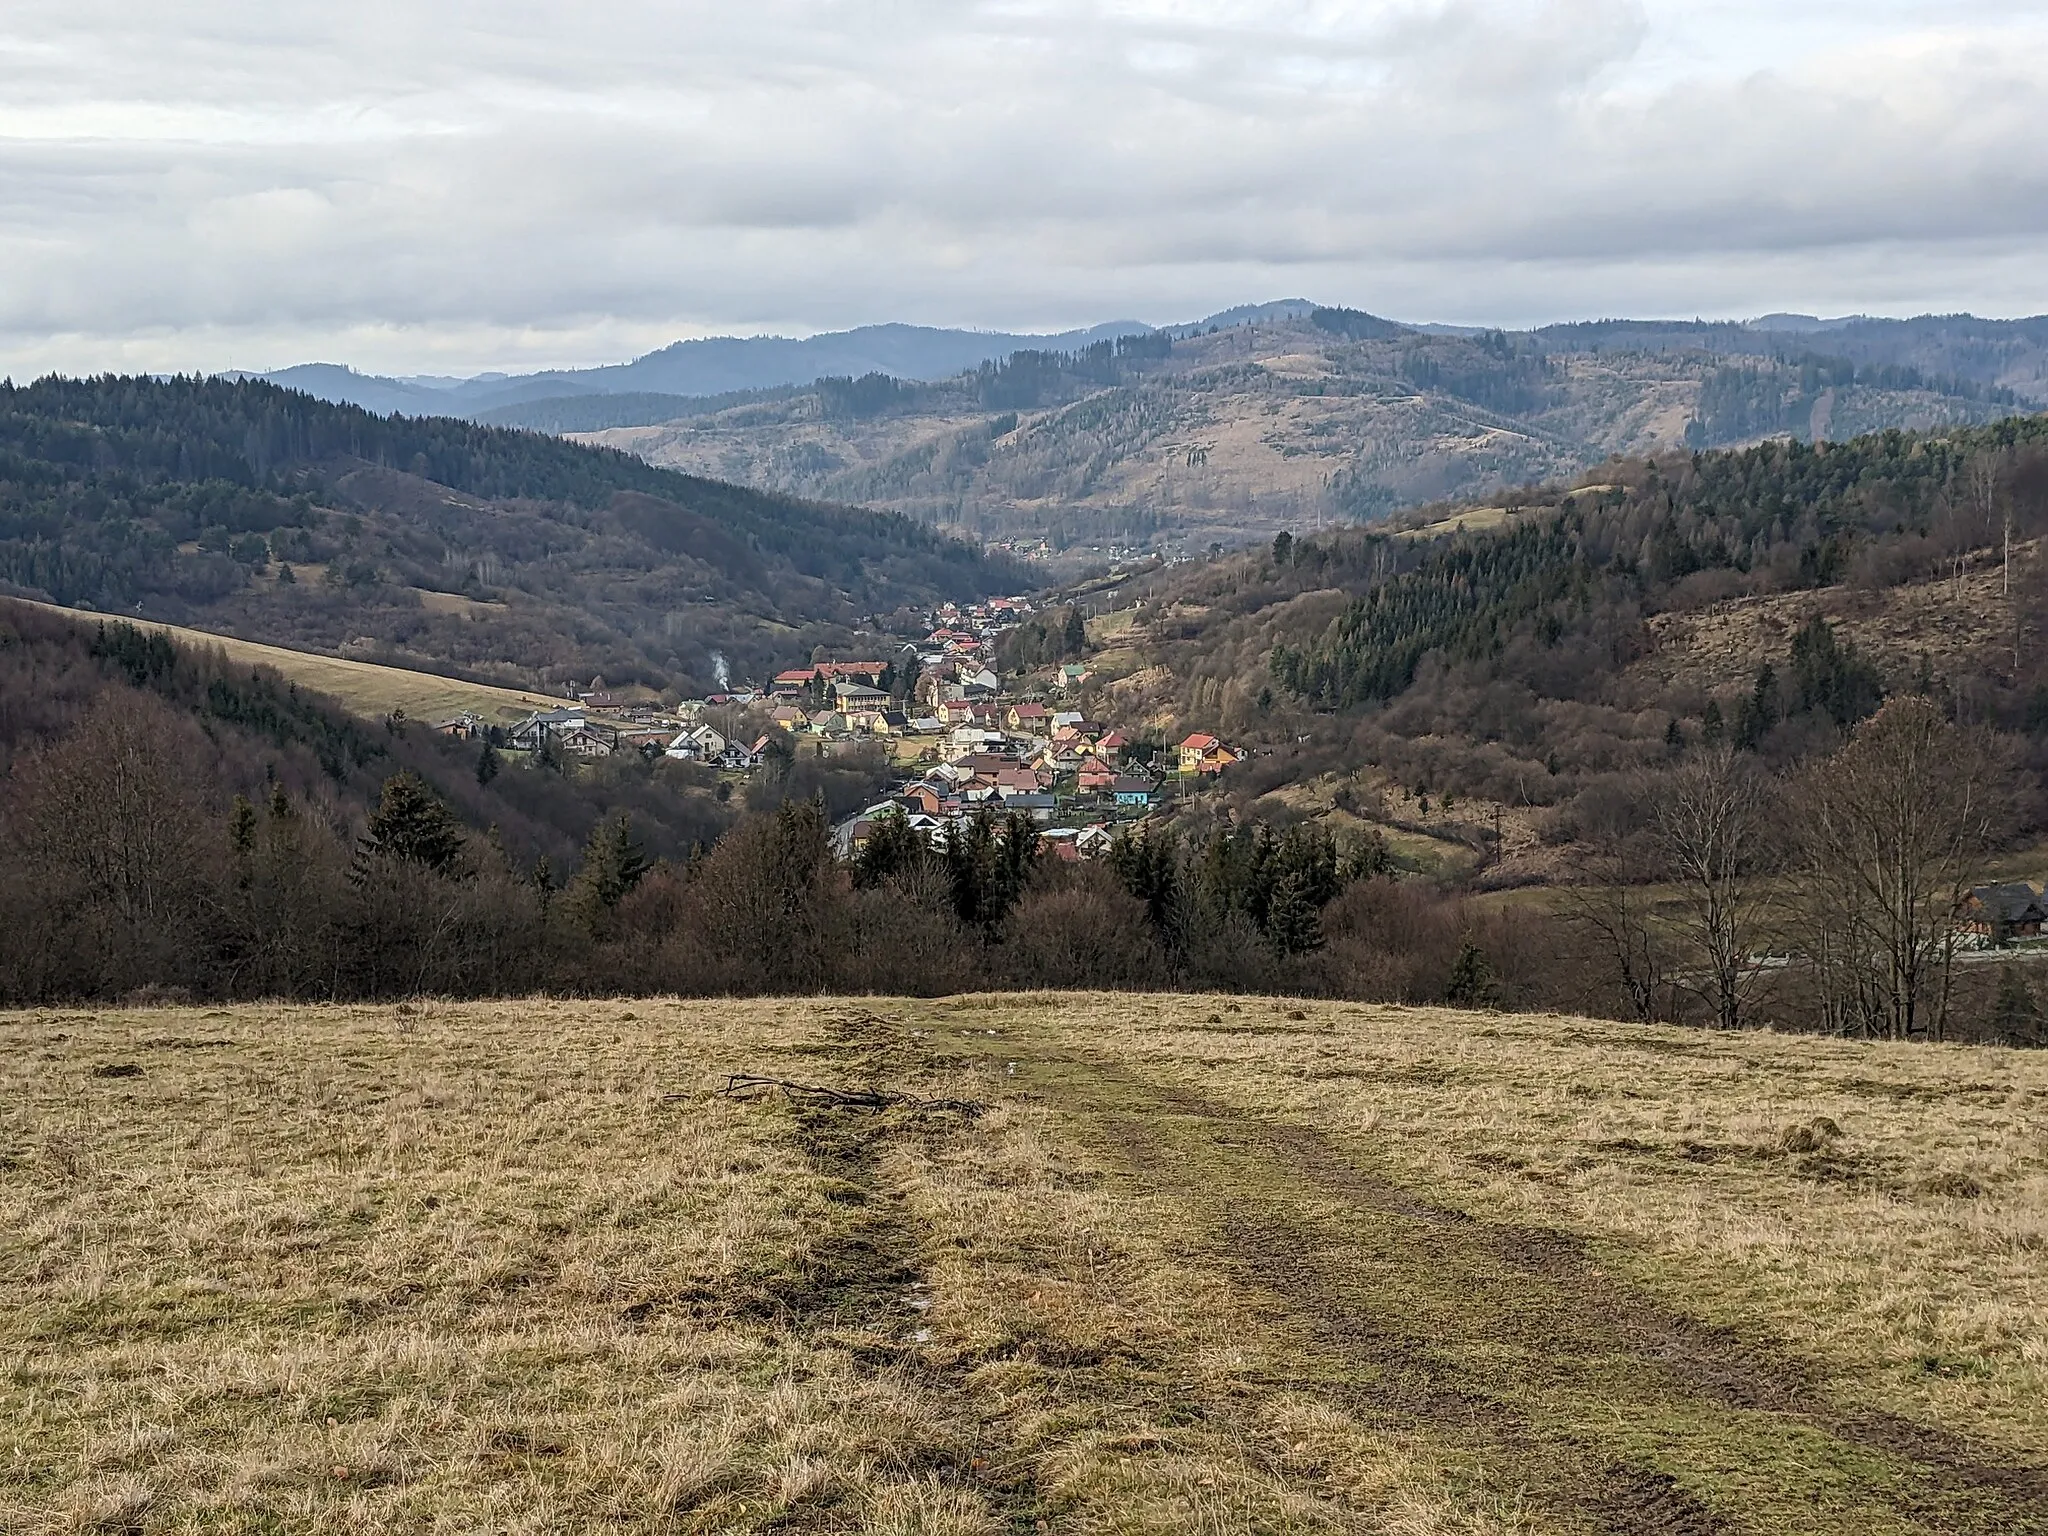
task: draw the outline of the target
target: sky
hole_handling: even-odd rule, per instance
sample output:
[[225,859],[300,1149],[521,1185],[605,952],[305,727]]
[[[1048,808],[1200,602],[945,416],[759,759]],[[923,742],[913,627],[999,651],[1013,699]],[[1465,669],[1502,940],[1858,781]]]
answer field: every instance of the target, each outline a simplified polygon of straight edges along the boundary
[[2048,312],[2048,0],[723,0],[320,0],[10,0],[0,11],[0,372],[267,369],[318,359],[391,374],[455,374],[618,361],[692,335],[817,332],[888,320],[1035,332],[1121,319],[1180,322],[1235,304],[1301,296],[1405,319],[1514,326],[1585,317]]

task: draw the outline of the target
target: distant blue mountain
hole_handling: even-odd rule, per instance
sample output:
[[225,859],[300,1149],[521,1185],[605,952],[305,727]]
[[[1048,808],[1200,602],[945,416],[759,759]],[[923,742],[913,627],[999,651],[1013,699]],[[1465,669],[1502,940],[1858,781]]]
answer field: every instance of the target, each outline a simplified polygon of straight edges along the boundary
[[333,403],[355,405],[379,414],[403,413],[408,415],[449,414],[452,391],[419,383],[362,374],[344,365],[310,362],[260,376],[266,380]]
[[1137,321],[1116,321],[1081,330],[1050,334],[1012,334],[884,324],[799,339],[776,337],[724,337],[678,342],[625,364],[511,376],[493,375],[447,383],[384,378],[333,364],[304,364],[263,375],[267,380],[335,402],[354,404],[381,413],[466,415],[524,402],[589,394],[646,393],[696,397],[811,383],[822,377],[883,373],[907,380],[940,380],[1027,349],[1073,351],[1099,341],[1153,330]]
[[1815,334],[1837,330],[1866,321],[1871,317],[1860,315],[1824,319],[1802,314],[1772,313],[1747,322],[1748,328],[1754,330],[1788,332],[1799,334]]
[[[804,338],[724,337],[678,342],[624,364],[519,375],[485,374],[467,379],[378,377],[328,362],[298,365],[262,377],[323,399],[384,413],[477,417],[532,403],[611,395],[703,399],[759,390],[807,386],[824,377],[883,373],[902,380],[939,381],[1024,350],[1076,351],[1092,343],[1156,329],[1138,321],[1126,320],[1053,334],[983,332],[885,323]],[[1745,322],[1603,320],[1548,326],[1520,334],[1542,350],[1704,350],[1733,353],[1820,349],[1861,362],[1902,364],[1934,374],[2010,386],[2027,399],[2048,399],[2048,318],[1985,321],[1968,315],[1924,316],[1903,320],[1776,313]],[[1283,323],[1304,318],[1320,306],[1298,298],[1229,308],[1203,319],[1162,328],[1177,337],[1248,323]],[[1431,334],[1477,335],[1469,326],[1373,324]]]

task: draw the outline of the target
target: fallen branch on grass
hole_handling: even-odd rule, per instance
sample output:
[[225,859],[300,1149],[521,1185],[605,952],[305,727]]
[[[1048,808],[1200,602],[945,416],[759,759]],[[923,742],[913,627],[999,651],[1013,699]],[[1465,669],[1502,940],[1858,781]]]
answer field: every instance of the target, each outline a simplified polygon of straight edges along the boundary
[[876,1090],[841,1089],[745,1074],[731,1074],[719,1096],[738,1098],[778,1091],[792,1103],[818,1107],[880,1112],[896,1107],[916,1113],[954,1113],[968,1119],[977,1118],[992,1106],[982,1102],[947,1098],[923,1099],[909,1094]]

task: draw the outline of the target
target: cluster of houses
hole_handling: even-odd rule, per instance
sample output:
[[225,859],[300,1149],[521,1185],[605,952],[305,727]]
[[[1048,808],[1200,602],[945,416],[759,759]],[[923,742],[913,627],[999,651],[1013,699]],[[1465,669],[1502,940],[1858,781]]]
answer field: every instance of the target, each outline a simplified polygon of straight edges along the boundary
[[[901,785],[896,793],[841,822],[835,830],[835,847],[842,859],[855,856],[885,817],[903,815],[913,829],[942,841],[954,826],[986,810],[1029,815],[1049,847],[1062,858],[1085,859],[1109,847],[1116,825],[1144,820],[1169,792],[1155,766],[1158,752],[1139,755],[1123,731],[1091,722],[1072,710],[1035,715],[1036,706],[1011,706],[1000,727],[978,724],[957,727],[946,735],[947,750],[919,776]],[[1212,736],[1191,736],[1167,762],[1197,777],[1221,772],[1237,756]]]
[[[1024,599],[995,598],[976,605],[945,604],[932,614],[925,642],[904,649],[895,660],[824,661],[778,673],[764,692],[740,691],[666,708],[614,698],[600,686],[508,727],[489,727],[467,714],[437,726],[448,734],[485,737],[514,750],[593,760],[635,750],[744,775],[761,767],[778,735],[838,744],[883,739],[907,767],[894,795],[840,824],[835,833],[842,856],[852,857],[884,814],[903,814],[921,831],[937,834],[986,808],[1030,815],[1062,857],[1085,858],[1109,846],[1113,825],[1149,815],[1166,793],[1162,774],[1178,774],[1180,789],[1216,776],[1241,756],[1213,734],[1193,733],[1175,747],[1135,743],[1125,731],[1088,720],[1078,704],[1092,674],[1084,661],[1056,667],[1032,697],[1012,697],[992,662],[1002,636],[1034,611]],[[750,718],[768,729],[747,739],[734,739],[706,720],[709,706],[727,706],[717,719]]]
[[[789,732],[835,739],[923,737],[944,739],[953,748],[984,744],[1000,736],[1047,731],[1057,709],[1035,699],[1011,699],[991,660],[1002,635],[1034,611],[1025,599],[994,598],[979,605],[944,604],[930,616],[931,628],[922,646],[907,646],[895,662],[859,661],[828,662],[778,673],[771,685],[774,724]],[[1074,699],[1092,674],[1084,663],[1071,663],[1056,669],[1047,690],[1057,699]]]
[[628,751],[700,763],[726,771],[746,773],[759,767],[771,739],[763,733],[750,740],[732,739],[700,719],[706,703],[752,703],[756,695],[727,696],[707,701],[688,701],[673,713],[645,705],[591,704],[590,698],[537,712],[509,727],[492,727],[473,714],[463,714],[435,725],[444,734],[466,739],[489,739],[511,750],[593,760]]

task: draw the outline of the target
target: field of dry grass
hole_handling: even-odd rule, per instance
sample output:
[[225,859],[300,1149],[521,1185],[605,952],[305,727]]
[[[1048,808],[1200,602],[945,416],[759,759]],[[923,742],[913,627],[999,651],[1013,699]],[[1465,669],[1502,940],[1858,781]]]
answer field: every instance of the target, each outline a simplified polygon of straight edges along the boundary
[[[219,648],[233,661],[250,666],[268,666],[305,689],[324,694],[352,712],[378,719],[400,709],[413,719],[440,720],[468,710],[486,720],[507,723],[523,719],[535,710],[557,707],[562,701],[540,694],[282,647],[142,619],[122,618],[140,630],[163,634],[179,644],[201,649]],[[36,607],[84,621],[101,622],[113,616],[37,603]],[[431,594],[458,604],[470,601],[450,594]]]
[[[1556,1018],[1219,998],[1018,995],[923,1001],[519,1003],[0,1014],[0,1529],[1056,1532],[2048,1532],[2048,1057],[1701,1034]],[[848,1113],[718,1096],[728,1071],[988,1100],[988,1114]]]

